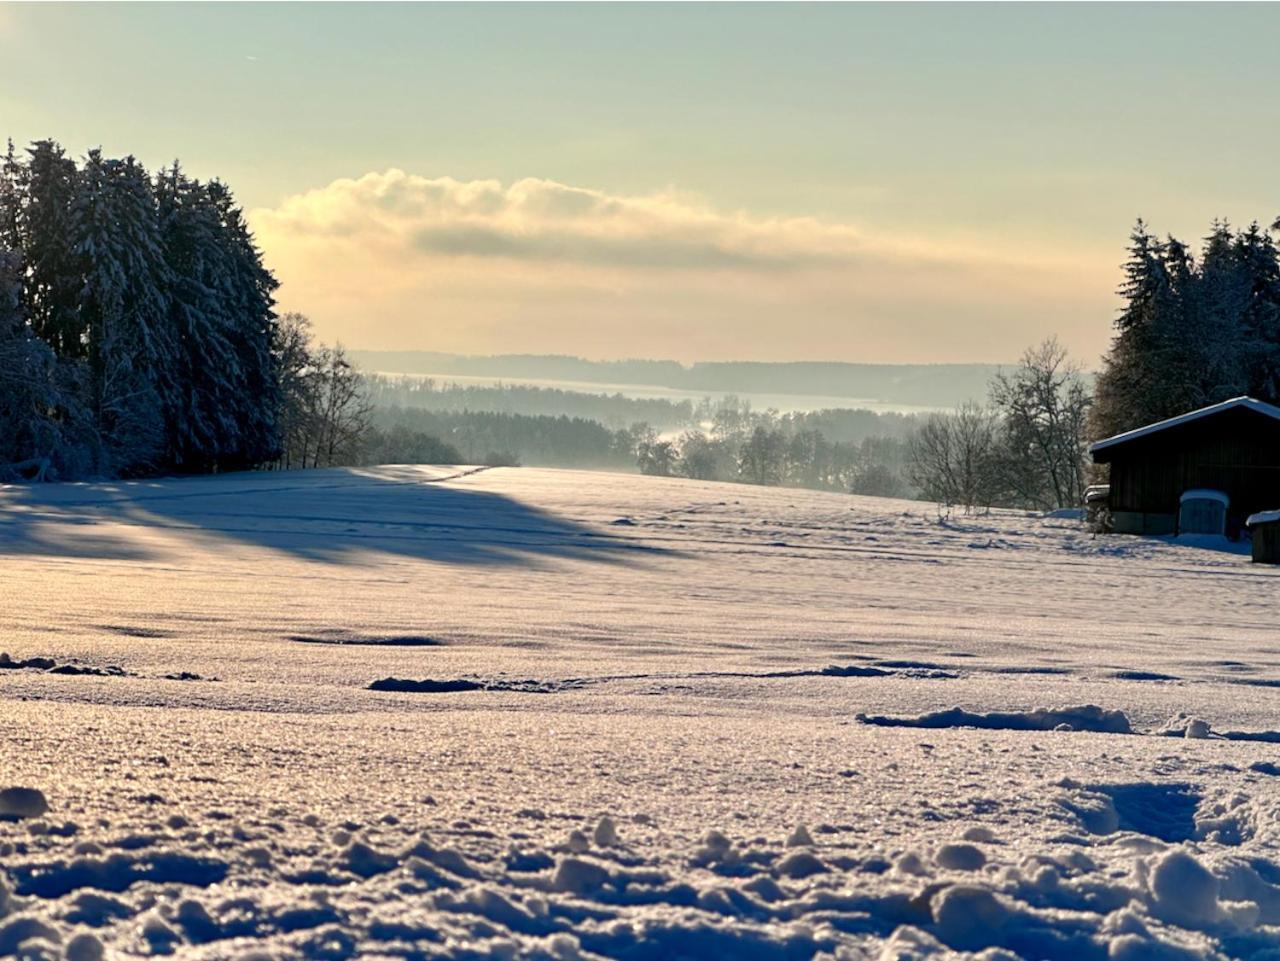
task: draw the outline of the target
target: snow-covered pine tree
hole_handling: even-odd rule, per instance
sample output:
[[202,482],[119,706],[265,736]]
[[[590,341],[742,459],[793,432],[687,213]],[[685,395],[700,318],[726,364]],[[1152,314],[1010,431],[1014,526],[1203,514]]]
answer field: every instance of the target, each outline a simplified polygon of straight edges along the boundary
[[1274,402],[1280,401],[1280,260],[1273,238],[1256,224],[1234,233],[1226,221],[1215,221],[1204,241],[1198,264],[1185,245],[1171,237],[1164,243],[1157,242],[1140,220],[1131,240],[1121,293],[1126,302],[1116,322],[1117,332],[1097,383],[1091,435],[1101,437],[1243,394]]
[[1230,226],[1226,221],[1215,221],[1208,236],[1204,240],[1198,273],[1194,278],[1194,293],[1189,299],[1192,317],[1181,342],[1186,360],[1185,379],[1195,390],[1176,414],[1247,393],[1250,386],[1245,366],[1246,336],[1242,321],[1250,299],[1250,281],[1237,256]]
[[[1250,394],[1273,403],[1280,402],[1280,254],[1270,234],[1254,222],[1245,230],[1238,233],[1233,241],[1233,252],[1239,268],[1249,285],[1249,298],[1242,317],[1242,365]],[[1280,230],[1280,221],[1273,229]]]
[[177,405],[179,388],[174,369],[175,350],[169,318],[170,274],[165,260],[150,180],[142,166],[133,159],[107,160],[95,149],[86,156],[72,210],[71,234],[82,283],[78,307],[87,331],[90,374],[90,405],[103,438],[106,461],[100,468],[109,473],[134,473],[155,466],[165,448],[165,412]]
[[231,192],[224,184],[215,180],[204,186],[205,202],[216,212],[220,228],[216,236],[224,267],[219,273],[219,295],[232,325],[228,335],[238,357],[241,405],[236,411],[242,440],[237,454],[221,463],[222,468],[241,468],[276,460],[281,455],[280,420],[282,398],[276,342],[277,315],[274,310],[274,293],[279,283],[265,267],[251,232]]
[[27,151],[27,163],[11,167],[21,197],[16,213],[19,246],[25,262],[24,304],[32,331],[62,359],[84,358],[87,353],[86,329],[79,312],[81,280],[74,248],[71,213],[78,186],[78,174],[75,163],[57,143],[46,140],[33,143]]
[[1165,265],[1163,244],[1148,231],[1144,222],[1139,219],[1131,235],[1123,281],[1118,292],[1125,302],[1115,321],[1116,334],[1097,379],[1090,432],[1093,437],[1104,437],[1150,422],[1158,405],[1150,394],[1158,336],[1158,324],[1161,313],[1166,312],[1173,296]]
[[223,281],[232,269],[220,236],[222,228],[218,214],[202,184],[185,177],[177,163],[155,177],[155,190],[161,234],[172,285],[169,298],[170,328],[175,347],[174,372],[178,388],[167,411],[168,425],[167,462],[181,471],[207,471],[239,456],[244,444],[244,408],[254,402],[246,394],[246,380],[235,343],[236,319]]
[[[203,471],[255,466],[280,457],[281,356],[273,298],[276,281],[264,266],[239,208],[225,185],[188,179],[176,165],[153,180],[133,157],[115,161],[91,150],[80,169],[53,141],[39,141],[20,157],[11,146],[0,159],[0,251],[5,251],[5,266],[17,317],[0,334],[10,380],[1,384],[7,438],[19,444],[14,410],[27,409],[19,386],[39,381],[47,390],[36,406],[45,412],[53,463],[67,474],[116,474],[158,469]],[[37,360],[45,375],[34,380],[26,375]]]
[[51,379],[54,363],[53,352],[34,336],[22,312],[23,270],[21,256],[16,251],[0,247],[0,480],[24,477],[43,479],[54,474],[60,451],[60,433],[54,419],[57,403]]
[[[16,253],[21,250],[22,245],[19,221],[22,204],[22,179],[25,172],[17,155],[13,141],[9,139],[5,155],[0,161],[0,249]],[[18,282],[21,286],[21,274]]]
[[[48,142],[34,144],[23,160],[10,140],[0,166],[0,423],[0,474],[41,477],[82,476],[97,464],[98,434],[82,402],[88,366],[81,356],[86,344],[78,332],[78,278],[68,236],[62,234],[69,224],[70,192],[77,178],[74,164],[62,157],[60,148]],[[31,318],[34,314],[55,343],[72,343],[70,355],[58,357],[52,345],[37,337]],[[26,250],[40,265],[32,269]]]

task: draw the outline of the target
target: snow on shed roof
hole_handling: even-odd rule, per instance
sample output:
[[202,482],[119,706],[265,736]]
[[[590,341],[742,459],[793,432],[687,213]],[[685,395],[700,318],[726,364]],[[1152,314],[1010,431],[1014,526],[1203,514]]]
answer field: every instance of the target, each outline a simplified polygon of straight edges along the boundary
[[1091,445],[1089,451],[1093,453],[1170,428],[1178,426],[1237,407],[1248,409],[1280,421],[1280,408],[1247,396],[1241,396],[1174,417],[1106,438]]
[[1180,503],[1184,503],[1190,500],[1213,500],[1225,506],[1229,506],[1229,497],[1223,492],[1211,489],[1199,488],[1188,490],[1181,494],[1180,499]]

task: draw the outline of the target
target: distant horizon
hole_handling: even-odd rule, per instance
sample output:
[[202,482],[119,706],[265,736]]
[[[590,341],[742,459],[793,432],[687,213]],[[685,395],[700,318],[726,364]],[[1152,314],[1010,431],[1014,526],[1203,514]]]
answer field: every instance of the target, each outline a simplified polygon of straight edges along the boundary
[[894,364],[834,361],[703,361],[687,364],[671,359],[636,358],[600,361],[564,354],[502,354],[468,355],[449,352],[405,350],[367,351],[347,348],[352,361],[372,373],[421,378],[434,377],[447,384],[452,379],[532,385],[564,390],[586,389],[643,393],[646,388],[686,396],[734,395],[757,398],[766,406],[787,405],[784,396],[847,401],[854,406],[878,404],[899,408],[943,409],[986,398],[992,377],[1007,365],[983,363]]
[[1015,366],[1018,362],[1017,358],[1001,361],[886,361],[836,360],[811,358],[791,360],[756,360],[727,357],[686,360],[671,357],[643,356],[590,356],[581,353],[512,351],[508,352],[469,352],[420,348],[371,348],[343,342],[343,347],[353,355],[422,354],[473,360],[498,359],[569,360],[602,365],[648,364],[661,365],[677,365],[687,371],[698,366],[721,365],[758,365],[781,366],[823,365],[861,367],[893,367],[912,368],[925,367],[986,368]]

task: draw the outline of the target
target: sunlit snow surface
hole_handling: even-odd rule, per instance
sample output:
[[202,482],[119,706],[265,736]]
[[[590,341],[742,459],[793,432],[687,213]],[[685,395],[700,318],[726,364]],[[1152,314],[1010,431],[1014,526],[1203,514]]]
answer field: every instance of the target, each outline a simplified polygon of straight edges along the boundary
[[43,791],[49,811],[0,791],[0,955],[76,959],[168,953],[184,957],[906,958],[986,951],[986,957],[1159,959],[1266,956],[1280,941],[1280,617],[1280,574],[1221,544],[1091,536],[1072,521],[1014,514],[943,518],[928,504],[620,475],[517,469],[396,468],[0,490],[0,784]]

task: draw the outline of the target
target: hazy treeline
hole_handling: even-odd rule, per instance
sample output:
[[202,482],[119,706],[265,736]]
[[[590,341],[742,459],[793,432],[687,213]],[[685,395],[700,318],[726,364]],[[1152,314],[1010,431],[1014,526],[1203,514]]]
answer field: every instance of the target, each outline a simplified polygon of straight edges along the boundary
[[[818,415],[795,414],[781,415],[771,410],[730,423],[718,420],[709,432],[693,429],[670,441],[652,435],[641,439],[636,451],[637,463],[642,473],[775,486],[781,485],[884,496],[911,496],[912,489],[905,473],[907,446],[902,438],[890,436],[866,436],[859,442],[832,441],[822,432],[807,425],[807,419]],[[840,411],[823,411],[821,415],[839,415]]]
[[134,158],[110,159],[94,149],[77,164],[53,141],[39,141],[20,154],[10,145],[0,168],[0,475],[31,477],[135,474],[165,470],[192,472],[253,466],[279,455],[281,398],[272,294],[277,284],[263,264],[239,209],[225,184],[190,179],[176,164],[151,176]]
[[[906,476],[906,439],[919,419],[913,415],[883,414],[865,410],[831,410],[786,413],[755,410],[750,401],[734,396],[701,399],[698,403],[659,401],[659,412],[679,415],[666,421],[636,420],[625,426],[603,422],[598,410],[653,410],[648,406],[629,408],[624,398],[518,385],[453,388],[416,381],[409,392],[385,389],[392,378],[370,377],[370,399],[380,401],[410,392],[421,403],[408,406],[378,404],[364,452],[354,454],[352,462],[414,461],[428,438],[439,442],[422,448],[441,461],[630,470],[707,479],[796,486],[899,496],[913,492]],[[591,416],[568,416],[559,410],[580,410]],[[671,421],[684,430],[673,437]],[[556,413],[533,413],[539,407]]]
[[609,394],[581,392],[533,385],[511,384],[475,385],[413,377],[404,378],[373,374],[368,376],[368,396],[377,407],[412,408],[445,413],[458,413],[470,411],[577,417],[597,420],[609,427],[616,428],[642,421],[663,429],[676,429],[691,425],[695,417],[695,404],[688,400],[675,401],[663,398],[634,398],[619,393]]
[[[753,410],[749,402],[726,398],[705,401],[694,409],[704,427],[690,428],[668,439],[654,426],[643,421],[615,429],[588,418],[487,411],[432,411],[419,408],[375,407],[361,445],[349,453],[349,463],[432,462],[607,469],[764,484],[776,484],[907,497],[914,491],[907,477],[907,442],[913,417],[840,410],[784,414]],[[858,441],[832,441],[814,425],[825,425]]]
[[352,356],[369,370],[424,374],[641,385],[718,393],[777,393],[857,398],[914,406],[945,407],[983,397],[988,380],[998,371],[995,364],[869,364],[830,362],[703,362],[686,366],[674,361],[656,360],[592,361],[570,356],[544,355],[469,356],[427,351],[357,351]]
[[[1171,236],[1161,241],[1140,220],[1131,236],[1121,294],[1125,303],[1115,323],[1116,334],[1099,376],[1092,423],[1094,436],[1104,437],[1244,394],[1273,403],[1280,401],[1280,254],[1271,234],[1256,224],[1234,232],[1226,222],[1214,222],[1197,255],[1188,245]],[[1280,219],[1271,228],[1280,230]]]
[[740,435],[761,426],[771,429],[778,429],[789,435],[805,431],[818,432],[830,441],[854,444],[884,438],[906,439],[920,422],[920,415],[870,411],[865,409],[824,409],[812,411],[797,411],[780,414],[774,410],[758,411],[747,401],[731,396],[717,401],[704,401],[697,413],[697,423],[709,427],[711,434]]
[[355,353],[356,358],[370,370],[389,371],[411,374],[449,375],[560,381],[576,381],[585,383],[677,386],[669,382],[685,369],[675,361],[645,360],[592,361],[572,356],[519,354],[495,355],[464,355],[442,352],[414,350],[367,350]]
[[[415,408],[437,412],[487,412],[576,417],[597,420],[612,430],[642,422],[663,431],[702,428],[710,430],[736,430],[764,413],[756,410],[750,400],[732,394],[720,397],[705,396],[696,401],[661,398],[637,398],[618,393],[604,394],[520,384],[471,385],[426,378],[403,378],[374,374],[367,377],[368,397],[375,406]],[[832,409],[785,414],[794,425],[821,431],[831,440],[854,442],[877,436],[906,436],[918,419],[915,415],[857,409]]]
[[636,444],[652,430],[646,426],[611,429],[594,420],[563,416],[531,415],[481,411],[441,412],[395,407],[376,409],[373,418],[374,431],[368,450],[355,462],[373,463],[376,451],[382,462],[414,462],[398,443],[421,443],[411,438],[433,437],[458,455],[442,462],[479,464],[634,470]]

